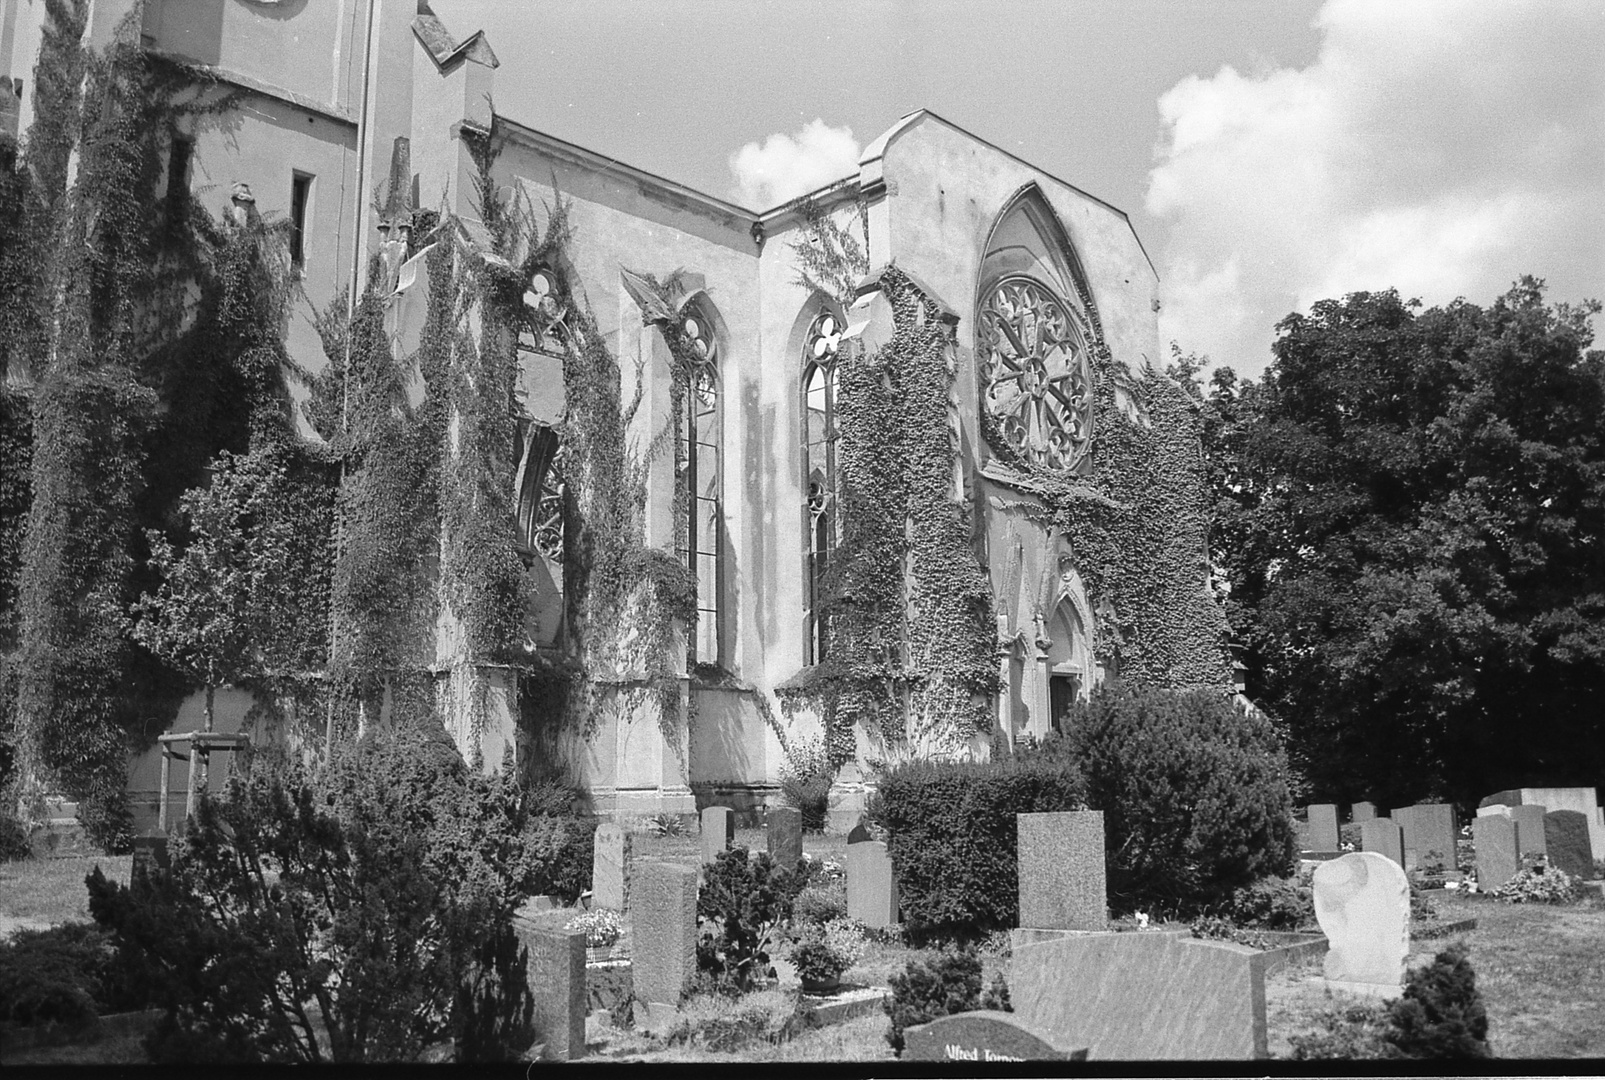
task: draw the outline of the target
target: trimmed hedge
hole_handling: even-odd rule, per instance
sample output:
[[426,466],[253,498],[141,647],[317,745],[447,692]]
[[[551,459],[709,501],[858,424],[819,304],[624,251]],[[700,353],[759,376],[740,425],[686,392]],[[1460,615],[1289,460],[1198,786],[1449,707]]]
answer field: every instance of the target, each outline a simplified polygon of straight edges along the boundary
[[1118,686],[1096,690],[1088,703],[1077,704],[1068,717],[1068,737],[1049,740],[1039,752],[1044,758],[1073,762],[1085,776],[1087,804],[1104,812],[1109,902],[1114,911],[1153,908],[1194,914],[1228,899],[1238,889],[1264,877],[1289,875],[1296,854],[1287,758],[1275,730],[1266,719],[1248,715],[1219,693],[1142,690]]
[[1085,787],[1077,767],[1067,759],[1032,753],[985,762],[909,762],[893,768],[881,779],[873,812],[888,833],[888,849],[894,865],[905,924],[914,932],[980,930],[1014,926],[1018,919],[1016,814],[1084,809]]

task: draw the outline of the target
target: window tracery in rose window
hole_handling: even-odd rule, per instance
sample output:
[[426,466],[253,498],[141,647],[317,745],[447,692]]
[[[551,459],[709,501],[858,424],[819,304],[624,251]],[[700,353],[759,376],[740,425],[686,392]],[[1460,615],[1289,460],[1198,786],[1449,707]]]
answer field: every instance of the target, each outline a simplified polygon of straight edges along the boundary
[[1043,284],[1029,277],[1013,276],[996,281],[984,294],[978,323],[980,368],[983,387],[983,408],[995,421],[1003,440],[1035,464],[1052,469],[1071,469],[1079,464],[1091,443],[1091,375],[1086,338],[1072,310]]

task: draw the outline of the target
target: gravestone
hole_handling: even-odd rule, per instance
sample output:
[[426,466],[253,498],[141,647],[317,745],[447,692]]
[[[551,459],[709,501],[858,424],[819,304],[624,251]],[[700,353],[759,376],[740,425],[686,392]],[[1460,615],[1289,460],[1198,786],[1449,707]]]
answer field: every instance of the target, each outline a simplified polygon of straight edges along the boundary
[[627,908],[630,860],[633,846],[632,836],[617,823],[607,822],[597,828],[594,839],[592,890],[592,905],[597,907],[623,911]]
[[1392,997],[1402,990],[1405,961],[1409,949],[1410,889],[1404,870],[1391,859],[1374,852],[1351,853],[1317,867],[1312,880],[1317,921],[1330,942],[1323,969],[1328,983],[1340,988]]
[[734,812],[731,808],[723,806],[709,806],[702,811],[700,817],[700,827],[701,861],[705,864],[714,862],[719,854],[730,848],[734,838]]
[[802,857],[802,818],[799,810],[788,807],[774,807],[768,811],[767,834],[767,847],[771,859],[777,866],[794,871]]
[[1103,813],[1099,811],[1017,814],[1017,859],[1020,927],[1033,929],[1102,930],[1107,926]]
[[1312,804],[1307,808],[1308,824],[1305,838],[1306,850],[1314,852],[1335,852],[1340,850],[1341,843],[1338,820],[1338,807],[1334,804]]
[[1571,810],[1559,810],[1546,813],[1544,821],[1546,848],[1550,864],[1585,881],[1594,877],[1592,852],[1587,819],[1582,812]]
[[1481,800],[1479,804],[1479,810],[1497,806],[1504,806],[1511,807],[1521,805],[1523,801],[1521,789],[1509,789],[1495,793]]
[[1541,805],[1550,810],[1573,810],[1583,814],[1588,824],[1591,850],[1600,858],[1605,851],[1605,811],[1599,807],[1596,788],[1590,787],[1541,787],[1514,789],[1498,792],[1482,800],[1478,811],[1478,815],[1501,812],[1508,813],[1511,808],[1522,805]]
[[872,840],[873,836],[865,820],[861,818],[848,833],[845,841],[849,845]]
[[1518,855],[1524,857],[1531,855],[1543,855],[1547,853],[1544,821],[1547,813],[1547,808],[1539,805],[1524,804],[1511,807],[1509,817],[1515,822]]
[[526,978],[533,1000],[533,1020],[537,1042],[544,1043],[543,1060],[574,1061],[585,1055],[585,1020],[587,1012],[586,953],[585,933],[540,926],[522,911],[514,917],[514,931],[527,952]]
[[1478,889],[1482,892],[1490,892],[1502,885],[1521,869],[1515,823],[1511,818],[1501,815],[1478,816],[1472,823],[1474,855]]
[[1351,821],[1356,824],[1376,819],[1377,815],[1376,805],[1368,801],[1362,801],[1353,804],[1351,810]]
[[897,924],[899,920],[897,883],[885,842],[866,840],[847,845],[845,860],[847,915],[869,927],[883,927]]
[[1089,1047],[1089,1060],[1248,1059],[1267,1056],[1265,987],[1266,954],[1241,945],[1164,933],[1081,933],[1019,946],[1013,950],[1008,984],[1015,1017],[1059,1047]]
[[1456,866],[1456,845],[1457,835],[1454,808],[1447,804],[1419,804],[1394,810],[1392,817],[1402,828],[1407,868],[1436,866],[1452,869]]
[[134,838],[130,884],[136,890],[143,889],[156,878],[167,873],[170,868],[170,860],[167,835],[158,831],[154,831]]
[[697,870],[665,862],[642,862],[638,864],[632,881],[631,910],[632,935],[631,946],[633,993],[636,1000],[645,1006],[649,1025],[656,1026],[660,1018],[676,1009],[696,968],[696,939]]
[[903,1032],[905,1047],[901,1055],[902,1060],[984,1062],[1011,1061],[1086,1060],[1087,1048],[1067,1052],[1055,1046],[1052,1041],[1023,1022],[1015,1014],[996,1011],[974,1011],[947,1015],[926,1023],[907,1027]]
[[1372,852],[1385,856],[1404,868],[1404,857],[1401,831],[1398,824],[1387,818],[1375,818],[1361,822],[1361,851]]

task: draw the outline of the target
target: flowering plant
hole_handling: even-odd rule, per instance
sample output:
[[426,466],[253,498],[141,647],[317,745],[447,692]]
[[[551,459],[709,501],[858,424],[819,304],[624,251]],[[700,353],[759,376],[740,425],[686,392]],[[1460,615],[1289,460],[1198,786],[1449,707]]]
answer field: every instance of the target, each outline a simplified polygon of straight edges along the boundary
[[565,925],[567,930],[580,930],[585,933],[587,946],[591,948],[610,946],[617,942],[622,933],[622,922],[618,912],[608,909],[596,909],[576,916]]
[[1577,888],[1575,880],[1563,870],[1553,867],[1545,868],[1539,866],[1523,869],[1490,893],[1494,898],[1512,903],[1547,903],[1558,904],[1571,902],[1576,898]]
[[811,981],[831,981],[857,962],[864,954],[865,940],[859,926],[851,919],[832,919],[822,924],[814,923],[805,924],[789,949],[788,958],[803,979]]

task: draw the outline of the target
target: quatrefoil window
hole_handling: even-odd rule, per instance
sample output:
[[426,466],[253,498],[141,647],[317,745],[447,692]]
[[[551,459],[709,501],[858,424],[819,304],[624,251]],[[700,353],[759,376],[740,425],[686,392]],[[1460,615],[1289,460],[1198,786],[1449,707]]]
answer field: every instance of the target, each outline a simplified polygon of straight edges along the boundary
[[1051,469],[1072,469],[1081,462],[1091,442],[1091,376],[1086,340],[1070,308],[1040,281],[1022,275],[997,280],[984,294],[979,321],[979,362],[983,387],[983,409],[993,418],[1004,441],[1032,463]]

